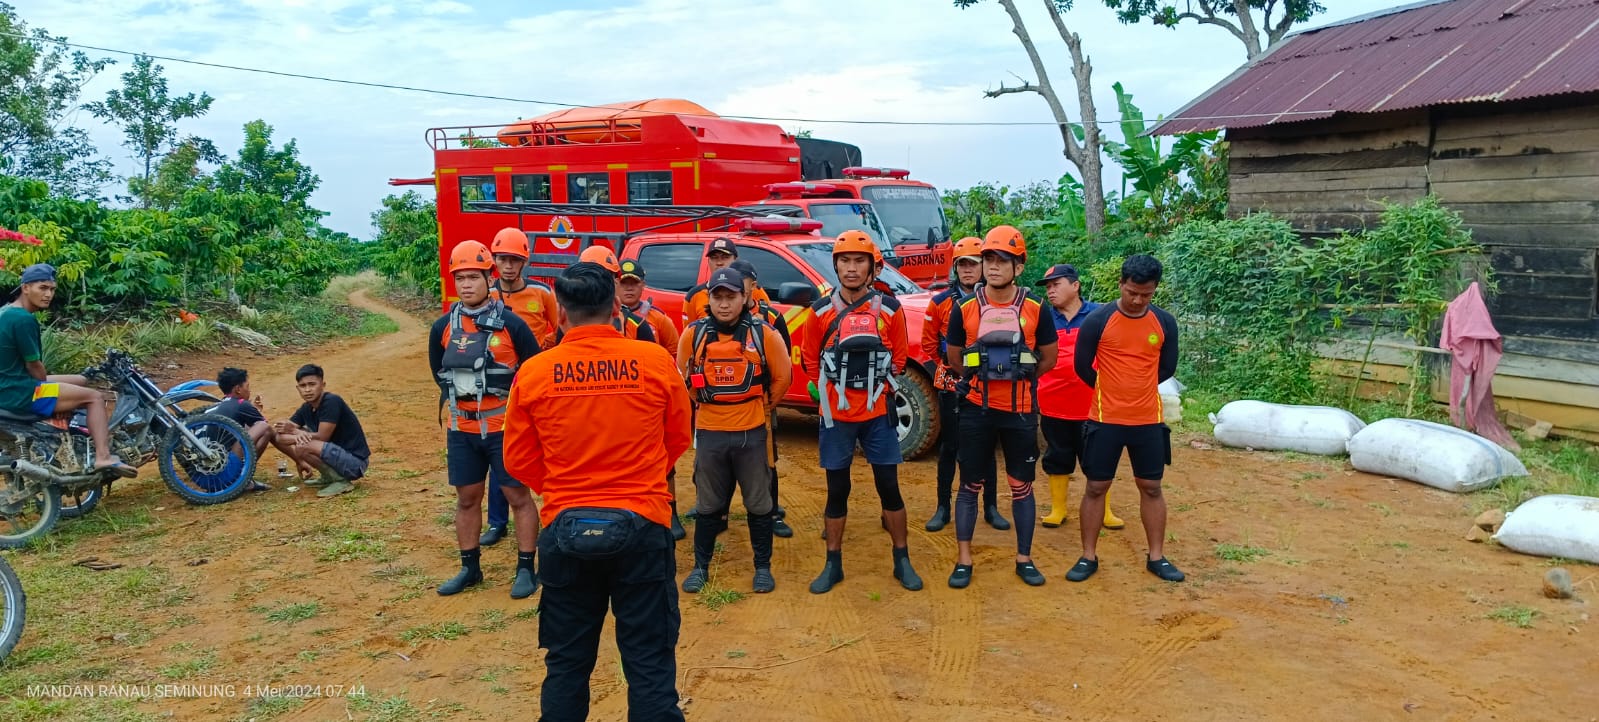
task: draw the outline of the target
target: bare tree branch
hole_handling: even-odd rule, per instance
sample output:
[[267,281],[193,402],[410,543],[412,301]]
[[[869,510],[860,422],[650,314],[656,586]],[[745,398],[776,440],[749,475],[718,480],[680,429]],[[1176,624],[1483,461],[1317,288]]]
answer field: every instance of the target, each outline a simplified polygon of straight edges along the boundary
[[1037,49],[1013,0],[999,0],[1013,21],[1013,30],[1023,45],[1034,68],[1037,78],[1037,92],[1045,98],[1062,135],[1066,155],[1069,161],[1080,168],[1085,151],[1070,130],[1070,120],[1049,79],[1046,67]]
[[1104,200],[1102,180],[1102,162],[1100,132],[1092,91],[1092,65],[1083,52],[1080,36],[1068,29],[1058,8],[1051,0],[1043,0],[1047,11],[1063,41],[1067,46],[1073,62],[1072,71],[1076,82],[1083,132],[1084,162],[1077,164],[1083,176],[1085,199],[1085,227],[1091,233],[1097,233],[1104,225]]
[[1018,86],[1007,86],[1002,83],[998,89],[988,90],[984,91],[984,98],[995,98],[1008,94],[1032,92],[1043,94],[1039,86],[1033,84],[1028,82],[1024,82]]
[[1207,16],[1185,11],[1175,17],[1180,21],[1186,19],[1194,20],[1198,23],[1214,25],[1224,28],[1231,34],[1247,44],[1248,42],[1244,33],[1240,28],[1225,19],[1212,15]]
[[1252,60],[1261,53],[1260,34],[1249,6],[1248,0],[1232,0],[1233,7],[1238,17],[1238,23],[1243,35],[1242,39],[1246,47],[1247,57]]

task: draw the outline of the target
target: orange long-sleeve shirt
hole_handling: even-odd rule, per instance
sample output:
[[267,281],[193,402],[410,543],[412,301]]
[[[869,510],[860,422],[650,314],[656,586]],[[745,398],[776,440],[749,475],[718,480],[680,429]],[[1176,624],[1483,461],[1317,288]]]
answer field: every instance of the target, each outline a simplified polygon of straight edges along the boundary
[[[895,375],[903,373],[909,351],[908,332],[903,310],[897,298],[885,295],[881,299],[881,307],[878,320],[878,333],[892,353],[892,368]],[[830,294],[813,304],[813,313],[807,321],[811,325],[804,337],[801,356],[802,367],[811,378],[817,378],[821,367],[820,361],[822,349],[833,339],[823,339],[837,314]],[[830,387],[827,391],[833,417],[836,421],[853,422],[867,421],[890,412],[894,405],[892,393],[885,390],[879,397],[875,405],[868,409],[868,391],[863,389],[845,389],[849,408],[839,410],[836,389]]]
[[556,343],[556,336],[559,326],[557,306],[552,291],[543,285],[528,283],[521,290],[514,292],[506,291],[499,284],[495,288],[495,296],[528,325],[533,332],[541,348],[552,348]]
[[920,348],[926,356],[935,360],[938,371],[934,380],[935,388],[945,391],[953,391],[956,387],[957,379],[948,366],[945,341],[947,336],[951,310],[962,297],[958,287],[950,287],[933,296],[925,311]]
[[[761,427],[767,423],[769,412],[782,400],[792,381],[792,366],[787,348],[778,332],[772,326],[762,324],[762,338],[758,342],[763,344],[769,378],[765,384],[764,397],[736,404],[699,404],[695,420],[697,428],[709,431],[745,431]],[[697,355],[694,345],[694,334],[698,324],[710,322],[702,320],[690,325],[682,335],[677,354],[679,370],[686,379],[689,375],[689,370]],[[754,346],[747,346],[748,351],[753,354]]]
[[[672,499],[666,479],[667,472],[691,445],[691,405],[673,357],[655,343],[625,339],[609,325],[584,325],[568,331],[559,345],[528,360],[518,374],[508,402],[503,449],[505,470],[544,498],[540,519],[548,526],[564,509],[588,506],[631,510],[658,524],[670,525]],[[626,423],[609,433],[596,433],[596,422]]]

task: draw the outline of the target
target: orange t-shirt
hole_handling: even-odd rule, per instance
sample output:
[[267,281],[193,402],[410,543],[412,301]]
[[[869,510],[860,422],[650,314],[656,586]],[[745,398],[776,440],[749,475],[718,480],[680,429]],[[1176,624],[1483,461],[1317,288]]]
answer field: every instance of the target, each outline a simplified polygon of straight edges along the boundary
[[1131,317],[1120,311],[1119,305],[1112,301],[1090,314],[1079,330],[1074,360],[1075,370],[1080,378],[1094,388],[1088,419],[1104,423],[1122,425],[1149,425],[1163,423],[1163,413],[1158,384],[1175,373],[1178,356],[1178,332],[1175,320],[1168,312],[1153,305],[1141,316]]
[[[787,348],[778,332],[769,325],[762,323],[762,334],[768,377],[765,386],[764,397],[735,404],[698,404],[695,420],[696,428],[711,431],[745,431],[760,427],[767,423],[770,410],[780,402],[792,382],[792,367]],[[678,368],[685,378],[690,377],[690,369],[699,352],[694,348],[695,331],[701,323],[711,323],[707,318],[689,325],[682,335],[677,352]],[[746,345],[746,356],[751,362],[759,363],[758,355],[753,345]]]
[[[877,326],[879,335],[892,354],[892,369],[895,374],[903,373],[909,350],[909,343],[904,313],[898,300],[883,294]],[[826,344],[822,338],[838,314],[833,303],[833,294],[828,294],[814,304],[803,343],[801,358],[802,367],[811,378],[818,378],[821,367],[821,353]],[[868,389],[844,389],[849,409],[838,409],[837,389],[830,386],[827,392],[833,418],[838,421],[851,422],[867,421],[889,413],[894,407],[893,394],[888,390],[883,391],[874,406],[868,408]],[[816,382],[819,388],[822,383],[819,379]]]
[[[673,357],[654,343],[625,339],[609,325],[584,325],[569,330],[560,345],[529,360],[517,377],[509,398],[503,447],[505,470],[542,496],[541,521],[549,526],[564,509],[588,506],[631,510],[658,524],[670,525],[672,497],[665,477],[691,443],[691,405]],[[613,430],[600,433],[595,424],[612,424]]]
[[[985,386],[987,407],[999,411],[1018,413],[1032,413],[1035,409],[1034,396],[1037,382],[1036,378],[1022,381],[986,381],[980,378],[972,378],[970,390],[965,398],[972,403],[980,406],[985,404]],[[1041,366],[1045,348],[1058,345],[1058,340],[1051,315],[1045,313],[1042,301],[1032,293],[1017,288],[1017,292],[1024,293],[1020,315],[1024,343],[1038,358]],[[950,348],[970,348],[976,345],[975,338],[980,320],[981,310],[977,295],[961,300],[957,309],[951,312],[946,337]],[[986,287],[978,289],[977,293],[986,293]]]
[[496,286],[496,298],[502,302],[530,327],[542,348],[549,348],[555,345],[557,332],[559,328],[558,311],[553,293],[546,287],[538,284],[528,283],[521,290],[514,292],[505,291],[502,287]]

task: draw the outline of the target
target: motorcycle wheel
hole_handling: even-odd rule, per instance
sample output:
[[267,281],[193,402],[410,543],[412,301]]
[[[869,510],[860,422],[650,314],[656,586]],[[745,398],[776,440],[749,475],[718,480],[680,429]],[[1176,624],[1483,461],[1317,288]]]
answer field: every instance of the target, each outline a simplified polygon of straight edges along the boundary
[[13,570],[4,559],[0,557],[0,606],[0,646],[0,661],[4,660],[15,647],[20,639],[25,622],[26,598],[19,579]]
[[[10,508],[0,507],[0,548],[14,549],[26,546],[30,540],[47,532],[57,523],[61,510],[61,501],[58,488],[51,486],[36,486],[33,498],[22,500]],[[13,485],[29,485],[33,483],[9,472],[0,475],[0,483],[9,488]]]
[[96,486],[88,489],[62,493],[61,517],[65,519],[77,518],[93,511],[103,497],[107,488],[103,486]]
[[228,417],[207,413],[184,417],[180,422],[206,446],[204,450],[193,448],[178,428],[171,430],[162,441],[157,454],[161,474],[169,489],[189,503],[196,505],[210,505],[228,502],[244,493],[252,483],[257,458],[249,436],[245,429]]

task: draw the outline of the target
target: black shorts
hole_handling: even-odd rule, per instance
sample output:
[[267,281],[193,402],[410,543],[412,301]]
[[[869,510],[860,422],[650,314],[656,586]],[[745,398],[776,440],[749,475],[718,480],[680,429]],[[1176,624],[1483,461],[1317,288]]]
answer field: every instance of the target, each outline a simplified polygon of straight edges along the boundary
[[449,430],[447,434],[447,472],[449,483],[452,487],[461,487],[484,483],[486,477],[497,486],[514,488],[521,486],[520,482],[507,473],[503,464],[503,432],[490,433],[485,437],[479,433]]
[[963,399],[959,411],[960,441],[958,455],[962,484],[986,481],[993,483],[997,481],[983,478],[993,470],[995,447],[999,447],[1004,453],[1007,475],[1021,482],[1031,482],[1035,480],[1038,451],[1036,414],[1007,412],[984,408]]
[[1157,481],[1162,480],[1164,467],[1171,462],[1170,429],[1164,424],[1130,426],[1087,421],[1084,426],[1082,465],[1084,476],[1090,481],[1108,481],[1114,478],[1124,448],[1127,453],[1135,478]]
[[1069,420],[1040,415],[1039,421],[1046,448],[1041,458],[1041,465],[1044,472],[1049,475],[1066,475],[1075,472],[1083,452],[1084,420]]

